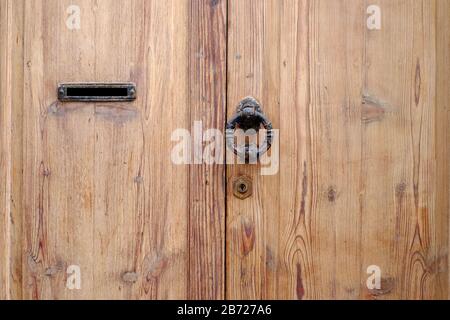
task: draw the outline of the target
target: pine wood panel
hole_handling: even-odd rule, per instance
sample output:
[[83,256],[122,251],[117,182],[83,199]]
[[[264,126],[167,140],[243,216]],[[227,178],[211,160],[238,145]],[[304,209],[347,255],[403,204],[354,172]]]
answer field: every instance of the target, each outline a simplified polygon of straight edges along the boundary
[[11,103],[10,105],[11,95],[10,83],[11,75],[11,66],[10,62],[11,54],[11,38],[8,32],[11,26],[10,13],[11,8],[10,3],[3,0],[0,4],[0,300],[9,299],[11,292],[11,287],[9,274],[10,270],[10,236],[11,222],[10,218],[11,176]]
[[[124,299],[216,298],[283,299],[416,299],[449,298],[448,252],[449,240],[449,89],[449,0],[379,0],[382,11],[382,29],[370,31],[365,27],[369,0],[196,0],[170,1],[148,0],[76,0],[81,9],[81,29],[70,31],[65,27],[66,9],[73,1],[64,0],[3,1],[0,5],[0,299],[68,299],[101,298]],[[222,128],[241,99],[249,95],[256,97],[281,135],[279,174],[261,177],[259,166],[239,165],[207,165],[175,166],[170,163],[171,133],[176,127],[190,129],[195,121],[202,121],[203,129]],[[139,99],[132,103],[104,104],[59,103],[56,98],[56,84],[65,81],[136,81]],[[232,181],[242,174],[253,179],[253,196],[243,201],[233,197]],[[66,268],[73,264],[81,266],[81,290],[66,289]],[[381,266],[382,289],[368,291],[366,268],[371,265]]]
[[0,24],[1,28],[0,53],[1,60],[0,67],[0,87],[1,117],[0,121],[1,133],[1,171],[0,180],[2,184],[0,204],[1,225],[0,227],[2,235],[0,241],[1,253],[0,274],[1,272],[0,291],[1,299],[21,297],[22,277],[21,268],[22,254],[22,235],[21,231],[22,221],[21,201],[17,201],[15,196],[22,187],[22,183],[12,183],[16,181],[21,181],[21,152],[22,148],[21,129],[22,120],[21,109],[23,94],[23,43],[22,38],[23,14],[17,14],[23,11],[23,3],[18,3],[13,6],[12,1],[3,1],[0,5]]
[[[447,60],[450,55],[450,23],[450,0],[438,0],[436,8],[437,26],[436,42],[437,64],[436,69],[437,75],[436,118],[437,172],[437,176],[440,177],[437,187],[437,210],[443,213],[438,222],[437,222],[440,227],[440,235],[444,242],[441,251],[441,258],[438,265],[441,275],[439,279],[439,288],[442,292],[444,298],[450,299],[449,284],[450,279],[448,271],[448,255],[450,212],[450,162],[448,161],[450,154],[450,147],[448,142],[450,141],[450,132],[449,128],[450,122],[450,65]],[[447,290],[448,297],[444,297]]]
[[[445,176],[437,175],[436,118],[436,1],[409,0],[379,1],[382,12],[382,29],[370,31],[366,27],[368,1],[323,0],[309,1],[248,1],[229,1],[228,117],[233,114],[235,105],[245,96],[251,95],[260,100],[275,128],[280,128],[280,171],[277,176],[261,177],[258,168],[250,166],[235,167],[229,170],[228,178],[230,195],[232,178],[244,173],[253,178],[255,195],[244,201],[228,196],[227,202],[227,298],[348,299],[421,299],[445,297],[449,287],[446,283],[448,238],[441,224],[448,225],[448,212],[444,206],[438,205],[437,186],[446,187]],[[381,290],[366,289],[367,266],[378,265],[383,273]]]
[[[223,164],[223,158],[219,163],[195,165],[191,165],[189,169],[189,201],[190,205],[189,244],[190,251],[189,270],[189,299],[224,299],[225,287],[224,279],[225,269],[225,168]],[[203,130],[217,129],[222,131],[226,118],[226,80],[227,40],[226,36],[227,8],[227,0],[211,1],[196,0],[190,2],[190,61],[189,68],[191,96],[189,124],[194,126],[194,121],[202,121]]]
[[12,73],[11,78],[11,165],[12,170],[11,179],[11,195],[10,248],[10,283],[11,297],[16,299],[22,296],[22,282],[23,276],[22,272],[23,250],[22,244],[23,218],[22,202],[23,180],[23,132],[22,128],[23,122],[23,116],[24,64],[23,53],[24,1],[9,1],[11,4],[11,23],[9,32],[12,40],[13,53],[10,59]]
[[[257,167],[250,165],[228,165],[227,170],[227,245],[227,297],[232,299],[265,298],[274,287],[276,271],[269,268],[274,265],[266,257],[278,256],[276,251],[277,235],[275,226],[269,231],[270,223],[276,223],[276,212],[278,212],[278,176],[261,177]],[[279,79],[278,46],[272,45],[278,43],[277,38],[279,31],[279,1],[243,1],[228,1],[228,11],[228,118],[233,115],[240,100],[248,96],[253,96],[261,102],[265,112],[272,121],[275,128],[278,128],[278,93]],[[238,200],[233,197],[233,177],[245,175],[253,179],[253,196],[245,200]],[[262,215],[263,205],[265,212],[273,212],[275,215]],[[262,12],[272,12],[263,17]],[[269,197],[271,201],[264,201],[264,197]]]
[[[85,298],[146,299],[199,298],[215,299],[223,297],[224,167],[193,167],[173,165],[170,160],[172,130],[179,128],[190,128],[191,118],[204,117],[205,126],[220,127],[224,123],[226,47],[225,37],[226,1],[121,1],[76,1],[81,10],[81,30],[69,30],[64,26],[70,1],[35,1],[14,1],[19,21],[22,14],[24,30],[21,36],[24,46],[22,64],[24,68],[23,86],[18,75],[15,83],[23,89],[23,103],[17,100],[16,122],[23,114],[22,127],[23,147],[13,152],[23,172],[14,176],[14,184],[24,186],[13,190],[15,201],[22,202],[14,212],[23,214],[23,234],[14,234],[12,241],[22,240],[21,264],[22,290],[17,290],[15,297],[29,299],[81,299]],[[134,81],[138,88],[138,98],[135,102],[118,104],[61,103],[56,100],[56,86],[59,82]],[[81,290],[69,290],[64,286],[67,278],[66,270],[69,265],[79,265],[81,269]]]
[[[363,231],[365,242],[378,245],[373,250],[367,251],[363,258],[363,264],[378,259],[380,266],[386,270],[384,278],[387,288],[382,292],[385,297],[419,299],[439,297],[437,281],[439,271],[434,267],[439,264],[441,244],[438,221],[446,213],[436,210],[436,170],[435,117],[436,107],[434,98],[436,69],[435,34],[435,1],[411,1],[406,3],[399,1],[385,1],[380,4],[385,7],[384,22],[384,33],[368,34],[366,38],[366,63],[370,65],[364,75],[365,87],[368,95],[375,95],[377,101],[386,101],[384,116],[378,128],[368,126],[364,132],[364,157],[372,159],[376,154],[381,161],[365,167],[366,185],[372,192],[365,194],[365,210]],[[373,212],[385,212],[384,218],[381,222]],[[382,198],[376,198],[376,190],[384,190]],[[376,233],[370,232],[375,224],[379,228]],[[381,249],[388,244],[389,250]],[[387,244],[384,239],[390,240]]]

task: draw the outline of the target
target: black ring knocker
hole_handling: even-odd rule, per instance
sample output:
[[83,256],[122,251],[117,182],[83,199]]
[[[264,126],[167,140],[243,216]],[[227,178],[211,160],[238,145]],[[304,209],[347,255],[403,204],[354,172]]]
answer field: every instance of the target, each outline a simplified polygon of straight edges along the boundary
[[[231,118],[226,127],[226,141],[227,147],[231,149],[235,154],[246,161],[254,161],[258,159],[271,148],[273,140],[273,126],[263,112],[259,102],[255,99],[251,97],[248,97],[242,100],[237,108],[236,114]],[[264,142],[258,146],[256,143],[246,143],[242,145],[237,145],[235,142],[235,132],[237,128],[241,129],[245,132],[251,129],[253,133],[258,133],[262,126],[266,131],[266,136]]]

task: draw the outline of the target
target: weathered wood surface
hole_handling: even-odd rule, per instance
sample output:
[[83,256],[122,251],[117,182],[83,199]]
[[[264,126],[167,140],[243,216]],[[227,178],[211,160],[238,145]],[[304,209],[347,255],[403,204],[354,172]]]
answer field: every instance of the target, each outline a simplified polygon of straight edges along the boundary
[[11,8],[8,2],[2,1],[0,3],[0,300],[9,299],[11,294],[11,287],[9,275],[10,265],[10,230],[11,226],[10,221],[10,208],[11,204],[10,200],[11,192],[11,156],[10,152],[11,144],[11,89],[10,85],[11,73],[11,66],[10,62],[11,56],[11,37],[8,31],[11,25],[10,14]]
[[[225,196],[225,167],[222,163],[204,164],[189,166],[189,197],[190,208],[189,225],[189,246],[190,250],[188,299],[223,299],[225,292]],[[190,2],[190,27],[189,31],[190,47],[189,81],[190,89],[190,113],[189,122],[191,127],[194,121],[202,121],[203,130],[218,129],[222,131],[226,118],[226,88],[227,0],[211,1],[196,0]]]
[[[279,176],[261,177],[258,170],[250,166],[233,167],[228,172],[228,182],[235,176],[246,173],[254,179],[254,196],[244,201],[228,196],[227,201],[227,298],[348,299],[422,299],[447,297],[448,211],[448,165],[445,160],[448,148],[442,135],[448,125],[448,115],[436,105],[436,31],[440,30],[441,42],[448,37],[448,31],[436,24],[436,11],[441,16],[440,23],[448,13],[448,2],[423,0],[382,0],[377,2],[382,11],[382,30],[367,30],[366,24],[368,1],[323,0],[297,1],[229,1],[228,117],[234,112],[234,107],[244,96],[251,95],[259,99],[281,136]],[[382,272],[382,290],[366,289],[367,266],[378,265]],[[440,101],[446,103],[443,81],[450,73],[440,70]],[[444,55],[441,50],[439,61],[444,69]]]
[[[448,252],[449,244],[449,108],[450,0],[380,0],[382,30],[366,29],[368,0],[168,0],[123,0],[119,6],[116,0],[0,0],[0,299],[81,299],[90,298],[135,299],[200,298],[351,299],[416,299],[449,298]],[[259,167],[244,165],[209,165],[175,166],[170,161],[172,130],[191,127],[195,121],[202,121],[204,129],[222,128],[241,99],[249,95],[257,98],[281,135],[279,174],[261,177]],[[56,98],[56,83],[73,81],[136,81],[139,99],[132,103],[111,104],[59,103]],[[232,178],[244,174],[253,178],[253,196],[243,201],[232,196]],[[368,290],[366,268],[377,264],[382,270],[382,290]],[[66,29],[67,7],[73,3],[81,7],[81,30]],[[81,290],[66,289],[67,267],[74,264],[81,267]]]
[[450,293],[449,288],[450,277],[448,272],[450,260],[448,258],[450,221],[450,163],[449,159],[450,155],[450,89],[450,64],[448,63],[450,55],[450,0],[437,0],[437,32],[436,41],[437,65],[436,70],[437,74],[436,115],[436,139],[437,151],[436,155],[437,167],[437,172],[436,174],[439,179],[437,183],[437,192],[436,205],[437,211],[442,214],[437,222],[440,228],[440,235],[444,241],[448,242],[448,246],[443,248],[440,267],[443,272],[439,284],[442,291],[443,298],[447,289],[447,299],[450,299]]
[[[204,126],[220,128],[225,120],[226,1],[122,1],[120,6],[114,1],[79,0],[75,3],[56,0],[34,1],[2,1],[2,30],[6,30],[4,23],[13,19],[20,57],[20,43],[24,43],[21,65],[16,57],[2,56],[2,80],[7,77],[4,65],[14,63],[16,94],[12,118],[19,133],[15,141],[20,147],[13,147],[13,181],[14,209],[20,228],[2,222],[2,258],[1,281],[8,285],[2,293],[11,291],[10,271],[23,278],[15,287],[13,297],[28,299],[65,299],[104,298],[123,299],[222,298],[224,294],[224,166],[174,166],[169,158],[172,147],[171,132],[178,128],[190,129],[191,119],[204,120]],[[138,88],[138,100],[128,104],[59,103],[56,98],[56,87],[59,82],[79,82],[83,81],[134,81]],[[78,31],[66,28],[67,6],[77,4],[81,10],[81,27]],[[2,126],[2,175],[10,173],[8,153],[11,144],[9,129]],[[71,265],[81,266],[81,290],[66,289],[67,269]],[[4,212],[8,211],[10,191],[2,178],[1,221],[11,222]],[[10,97],[2,95],[2,123],[8,120],[10,108],[3,108],[3,100]],[[8,260],[8,251],[11,247],[15,256]],[[11,49],[2,43],[1,52]]]

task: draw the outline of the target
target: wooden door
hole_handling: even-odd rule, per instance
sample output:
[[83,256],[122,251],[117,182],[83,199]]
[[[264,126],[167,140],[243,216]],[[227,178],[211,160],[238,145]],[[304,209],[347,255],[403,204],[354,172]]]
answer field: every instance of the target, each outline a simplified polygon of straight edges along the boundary
[[[444,57],[448,52],[448,19],[450,11],[449,1],[409,0],[383,0],[375,1],[353,0],[229,1],[228,22],[228,116],[232,114],[239,99],[248,95],[258,98],[269,117],[280,131],[280,152],[279,175],[261,176],[259,168],[254,166],[228,167],[228,179],[244,174],[253,179],[253,196],[245,201],[227,196],[227,298],[234,299],[413,299],[448,298],[448,160],[448,85],[449,69]],[[381,288],[367,290],[368,267],[381,270]],[[379,10],[382,25],[372,28],[366,21],[374,14],[371,10]]]
[[[449,110],[450,0],[167,0],[0,0],[0,299],[449,299],[448,251],[449,245]],[[196,159],[189,165],[179,165],[171,161],[175,130],[195,131],[199,120],[203,129],[224,129],[240,101],[249,95],[257,99],[279,133],[279,141],[270,151],[276,170],[270,174],[261,174],[262,165],[209,163]],[[59,102],[57,85],[66,82],[135,82],[138,96],[134,102]],[[243,176],[251,181],[252,195],[243,200],[234,196],[234,181]],[[381,287],[368,289],[368,281],[374,271],[381,276]],[[203,148],[202,142],[192,141],[194,149]]]
[[[178,166],[170,163],[171,135],[176,128],[190,128],[191,119],[203,120],[208,127],[222,127],[225,120],[226,3],[205,1],[84,0],[70,1],[53,0],[9,1],[1,0],[2,29],[9,28],[8,34],[2,32],[2,48],[6,53],[5,72],[2,65],[2,78],[12,83],[2,101],[7,100],[1,120],[12,120],[12,132],[5,136],[6,128],[2,127],[2,148],[12,149],[12,158],[2,154],[2,171],[7,168],[12,182],[6,189],[2,183],[2,227],[2,259],[8,255],[10,259],[2,265],[2,296],[9,298],[41,299],[96,298],[131,299],[223,298],[224,216],[224,166]],[[137,83],[137,100],[132,103],[62,103],[57,100],[57,84],[64,82],[130,82]],[[81,290],[67,290],[66,283],[72,266],[81,268]],[[12,201],[6,205],[11,214],[5,214],[3,199]]]

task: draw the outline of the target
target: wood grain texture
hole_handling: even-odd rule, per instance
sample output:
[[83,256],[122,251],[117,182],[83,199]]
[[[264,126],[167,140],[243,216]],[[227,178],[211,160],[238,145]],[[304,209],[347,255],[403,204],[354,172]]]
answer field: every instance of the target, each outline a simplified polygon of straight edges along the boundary
[[436,105],[436,120],[437,170],[436,174],[439,178],[437,186],[437,194],[436,203],[438,212],[443,213],[437,223],[440,225],[440,235],[443,242],[441,251],[442,257],[439,266],[442,275],[439,278],[439,288],[442,293],[442,298],[450,299],[450,293],[449,289],[450,285],[448,250],[449,246],[450,214],[450,162],[448,161],[450,154],[450,132],[449,128],[450,122],[450,65],[447,60],[450,55],[450,22],[450,0],[438,0],[436,7],[437,26],[436,41],[437,64],[436,67],[437,76]]
[[[382,30],[369,31],[366,27],[368,1],[269,1],[229,1],[228,117],[234,112],[234,107],[244,96],[251,95],[260,100],[276,128],[280,128],[280,173],[275,177],[261,177],[257,167],[243,166],[229,170],[228,179],[245,173],[254,179],[254,196],[244,201],[227,197],[227,297],[232,299],[247,298],[323,299],[425,299],[446,297],[448,288],[442,281],[447,275],[447,237],[441,223],[448,225],[448,210],[437,204],[437,186],[447,187],[437,174],[436,150],[436,104],[434,95],[436,88],[436,1],[411,0],[379,1],[382,12]],[[381,290],[367,290],[367,266],[378,265],[383,273]]]
[[12,4],[12,24],[10,32],[13,43],[14,53],[11,57],[11,69],[13,70],[11,78],[11,111],[12,115],[11,132],[11,157],[12,161],[11,188],[11,217],[10,240],[11,245],[10,256],[11,265],[10,272],[10,281],[11,297],[15,299],[22,298],[22,280],[23,276],[22,272],[23,252],[22,242],[23,214],[22,206],[23,176],[23,132],[22,127],[23,123],[24,75],[23,43],[24,11],[24,1],[19,1]]
[[11,26],[11,3],[8,1],[1,1],[0,4],[0,300],[9,299],[11,295],[11,283],[10,278],[11,262],[10,246],[11,220],[10,214],[11,180],[11,119],[11,58],[12,51]]
[[[94,73],[93,63],[95,55],[94,47],[85,40],[92,37],[94,20],[89,0],[78,4],[83,14],[83,27],[76,33],[66,28],[66,12],[69,2],[59,1],[24,1],[24,57],[23,124],[23,183],[22,198],[23,222],[23,299],[67,299],[88,298],[94,295],[92,279],[94,271],[93,239],[94,221],[93,199],[94,185],[94,124],[93,120],[94,106],[79,104],[61,104],[57,101],[55,87],[60,82],[93,79]],[[81,270],[81,285],[83,290],[66,290],[66,270],[71,265],[78,265]]]
[[[225,287],[224,281],[225,245],[225,167],[223,163],[224,154],[220,159],[220,163],[209,164],[205,162],[190,166],[189,171],[189,250],[189,299],[224,299]],[[189,66],[190,82],[190,114],[189,123],[193,126],[195,122],[201,121],[204,134],[206,130],[217,129],[221,131],[226,120],[226,74],[227,44],[226,33],[227,11],[227,0],[213,0],[209,1],[195,0],[190,2],[190,56],[191,60]],[[191,133],[195,132],[192,126]]]
[[[225,1],[122,1],[121,5],[109,0],[83,0],[76,3],[81,8],[81,29],[69,30],[65,25],[69,1],[24,1],[23,64],[25,68],[23,92],[23,166],[22,189],[15,190],[22,200],[23,228],[23,299],[151,299],[202,298],[215,299],[223,297],[224,167],[198,167],[178,166],[171,163],[172,133],[176,128],[189,128],[192,120],[201,116],[207,126],[218,127],[224,122],[225,94]],[[132,81],[137,84],[138,96],[136,102],[124,104],[61,103],[56,100],[56,85],[61,82],[81,82],[86,81]],[[81,269],[81,290],[69,290],[64,286],[67,279],[66,268],[77,264]]]
[[[258,167],[253,165],[228,165],[227,176],[227,254],[227,299],[262,299],[272,297],[276,291],[277,260],[278,252],[278,233],[279,176],[260,176]],[[281,2],[277,1],[229,1],[228,24],[228,119],[236,112],[236,107],[243,98],[253,96],[261,102],[265,113],[273,123],[275,129],[279,127],[279,78],[280,67],[279,56],[280,12]],[[245,175],[251,178],[253,183],[253,196],[243,201],[233,197],[233,178]],[[233,163],[228,154],[228,163]]]
[[[390,288],[383,290],[381,298],[426,299],[438,297],[436,281],[439,271],[435,266],[439,264],[440,255],[439,250],[440,243],[437,220],[445,213],[436,210],[436,202],[435,115],[436,110],[434,97],[436,64],[435,59],[435,1],[411,1],[407,3],[399,1],[385,1],[380,4],[386,7],[384,17],[385,32],[374,35],[369,33],[366,37],[366,63],[370,65],[365,74],[365,88],[379,100],[387,101],[391,109],[379,124],[378,128],[369,127],[364,131],[365,158],[374,158],[376,154],[384,160],[366,167],[365,172],[368,178],[366,184],[373,191],[365,194],[365,202],[371,205],[365,210],[363,232],[365,241],[376,243],[378,248],[367,252],[363,259],[365,264],[378,258],[379,264],[385,271],[384,280]],[[387,244],[383,239],[368,231],[375,225],[379,228],[377,234],[386,234],[390,250],[380,249]],[[386,213],[384,221],[376,220],[372,210]],[[376,202],[375,193],[382,188],[385,192],[384,197]],[[392,70],[384,73],[380,70]],[[382,47],[391,49],[385,51]],[[402,57],[401,61],[395,57]]]
[[[378,0],[382,13],[382,30],[366,29],[368,0],[120,0],[4,0],[0,2],[0,299],[436,299],[448,299],[450,282],[448,253],[450,221],[449,110],[450,0]],[[204,165],[179,166],[171,163],[172,132],[180,127],[194,132],[193,123],[201,120],[203,129],[222,129],[241,99],[250,95],[258,99],[280,134],[279,173],[262,177],[260,165]],[[60,103],[55,95],[58,82],[135,81],[139,98],[131,103]],[[243,201],[233,197],[233,178],[248,175],[253,181],[253,196]],[[380,266],[382,274],[381,290],[368,290],[366,286],[369,265]],[[81,29],[69,30],[65,23],[71,3],[81,8]],[[81,290],[69,290],[66,286],[69,265],[81,267]]]

